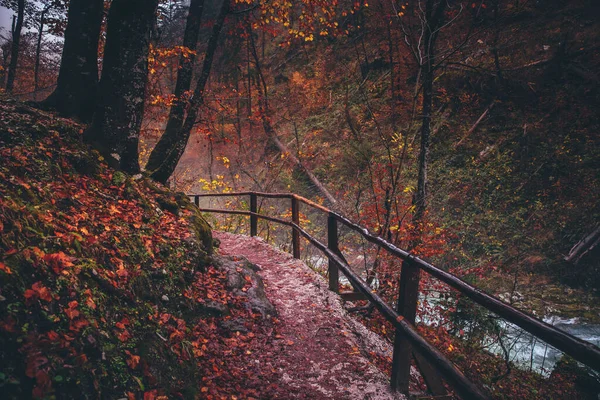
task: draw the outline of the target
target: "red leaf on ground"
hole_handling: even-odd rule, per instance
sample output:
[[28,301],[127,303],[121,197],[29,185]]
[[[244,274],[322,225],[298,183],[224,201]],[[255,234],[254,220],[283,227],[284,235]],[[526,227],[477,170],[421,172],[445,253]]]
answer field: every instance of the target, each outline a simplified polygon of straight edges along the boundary
[[76,309],[78,306],[78,302],[76,301],[71,301],[68,305],[68,307],[64,311],[68,318],[72,320],[80,315],[79,311]]
[[12,274],[12,270],[5,264],[1,262],[0,263],[0,271],[3,271],[8,274]]
[[48,254],[44,256],[44,261],[52,268],[55,273],[60,274],[63,269],[74,266],[73,262],[74,258],[67,255],[63,252],[59,252],[52,254]]
[[136,369],[136,368],[138,365],[140,360],[140,356],[130,353],[132,352],[126,351],[126,355],[127,353],[129,357],[130,358],[126,361],[128,366],[132,369]]
[[43,284],[39,281],[32,285],[32,288],[25,291],[24,296],[28,302],[31,298],[31,300],[40,299],[48,302],[52,301],[52,295],[49,289],[42,285]]
[[121,321],[116,323],[115,326],[120,329],[124,330],[127,324],[128,325],[130,323],[128,319],[129,318],[124,317]]

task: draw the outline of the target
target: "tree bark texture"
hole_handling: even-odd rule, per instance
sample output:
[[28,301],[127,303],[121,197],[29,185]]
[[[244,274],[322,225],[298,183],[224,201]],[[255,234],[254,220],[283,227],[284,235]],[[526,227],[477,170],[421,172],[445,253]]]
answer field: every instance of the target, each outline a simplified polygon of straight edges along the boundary
[[75,117],[87,122],[91,120],[94,109],[97,91],[98,79],[98,47],[104,4],[104,0],[71,0],[69,6],[67,27],[65,33],[65,38],[56,90],[43,102],[44,106],[56,109],[63,117]]
[[155,24],[158,0],[113,0],[109,13],[107,27],[107,37],[105,49],[102,75],[98,88],[97,104],[92,123],[84,136],[112,161],[116,160],[121,169],[130,173],[139,173],[138,147],[140,130],[143,116],[145,95],[148,76],[148,55],[152,30]]
[[217,48],[219,37],[229,10],[229,0],[224,0],[211,34],[206,51],[201,74],[198,80],[192,97],[188,102],[188,111],[184,123],[174,136],[173,143],[168,149],[162,150],[164,153],[155,156],[162,161],[159,167],[151,172],[151,177],[158,182],[165,183],[173,173],[186,148],[190,135],[197,118],[200,106],[204,103],[204,90],[209,77],[215,52]]
[[16,71],[18,66],[18,59],[19,53],[21,32],[23,24],[25,7],[25,0],[18,0],[18,12],[17,17],[16,24],[12,33],[11,58],[9,69],[7,77],[6,90],[8,93],[12,93],[14,87],[14,83],[16,75]]
[[158,169],[168,153],[177,141],[177,136],[182,127],[185,115],[185,106],[187,102],[184,98],[186,92],[190,90],[192,81],[193,70],[195,62],[195,56],[204,4],[204,0],[191,0],[185,30],[183,42],[183,46],[193,51],[188,57],[181,56],[179,62],[179,67],[174,95],[175,99],[171,107],[165,131],[151,153],[148,161],[146,165],[146,170],[151,171]]

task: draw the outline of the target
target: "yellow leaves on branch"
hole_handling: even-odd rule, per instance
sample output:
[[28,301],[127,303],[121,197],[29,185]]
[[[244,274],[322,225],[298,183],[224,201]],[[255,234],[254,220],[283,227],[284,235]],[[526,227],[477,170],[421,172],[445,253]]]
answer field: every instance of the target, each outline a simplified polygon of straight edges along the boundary
[[166,68],[172,60],[182,57],[187,60],[193,55],[197,54],[196,52],[184,46],[175,46],[168,48],[158,48],[151,44],[149,50],[148,63],[149,73],[152,75],[157,74],[161,68]]
[[[355,2],[348,7],[347,5],[341,6],[337,0],[302,0],[297,2],[285,1],[278,1],[266,2],[262,4],[258,20],[252,27],[257,27],[276,24],[280,24],[287,32],[291,37],[281,45],[291,44],[292,39],[299,40],[305,42],[311,42],[315,40],[315,37],[323,37],[343,33],[338,29],[339,25],[336,20],[338,15],[345,16],[349,14],[368,7],[368,3]],[[236,3],[245,3],[245,0],[237,0]]]
[[164,105],[169,107],[172,106],[176,99],[176,95],[170,94],[165,96],[161,95],[151,95],[150,98],[151,98],[150,103],[152,105]]
[[225,168],[229,168],[230,166],[230,159],[228,157],[224,156],[217,156],[216,158],[218,161],[222,161]]
[[220,191],[223,193],[227,193],[232,192],[233,188],[225,182],[223,175],[216,175],[216,178],[211,181],[201,178],[197,181],[202,184],[202,189],[206,191]]

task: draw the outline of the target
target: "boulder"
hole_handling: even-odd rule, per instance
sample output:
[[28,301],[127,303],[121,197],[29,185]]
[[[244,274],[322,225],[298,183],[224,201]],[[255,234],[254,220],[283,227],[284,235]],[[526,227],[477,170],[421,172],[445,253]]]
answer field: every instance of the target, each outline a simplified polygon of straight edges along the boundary
[[[264,285],[262,279],[258,273],[259,267],[251,263],[246,258],[236,258],[212,255],[212,262],[214,267],[227,273],[227,287],[235,294],[248,299],[248,306],[254,312],[260,313],[264,318],[277,315],[276,309],[266,296]],[[248,282],[251,283],[251,287],[243,290]]]

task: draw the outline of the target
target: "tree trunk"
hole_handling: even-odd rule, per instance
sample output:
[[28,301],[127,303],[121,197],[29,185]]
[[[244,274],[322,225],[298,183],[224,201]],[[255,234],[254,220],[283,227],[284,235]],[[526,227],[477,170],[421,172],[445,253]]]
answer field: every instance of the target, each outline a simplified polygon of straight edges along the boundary
[[98,80],[98,47],[104,4],[104,0],[71,0],[69,6],[67,27],[65,33],[65,38],[56,90],[47,99],[42,102],[42,106],[56,109],[63,117],[75,117],[87,122],[91,120],[94,110],[96,100]]
[[412,203],[415,208],[415,212],[413,216],[413,220],[415,227],[421,221],[425,213],[427,205],[428,183],[429,143],[430,143],[433,94],[433,88],[435,59],[435,43],[437,38],[438,30],[442,23],[443,15],[447,2],[443,0],[438,3],[434,11],[434,0],[427,0],[425,12],[424,41],[424,64],[421,66],[422,70],[423,88],[421,137],[420,150],[418,161],[419,168],[417,188]]
[[158,0],[113,0],[109,13],[107,27],[107,37],[105,49],[102,75],[98,88],[97,104],[92,123],[85,136],[87,140],[91,142],[106,156],[108,161],[117,161],[120,168],[129,173],[139,173],[138,147],[140,130],[143,116],[146,87],[148,76],[148,55],[152,29],[155,25]]
[[[413,231],[414,237],[409,244],[409,250],[413,250],[420,244],[421,224],[427,208],[429,147],[431,132],[431,123],[433,96],[433,86],[435,70],[435,46],[438,30],[442,23],[444,10],[447,4],[447,0],[441,0],[435,6],[435,0],[427,0],[424,15],[423,35],[424,49],[420,66],[423,83],[421,141],[418,162],[419,167],[417,189],[411,202],[415,209],[412,221],[414,226]],[[408,261],[404,261],[402,265],[397,311],[410,323],[415,324],[419,291],[420,269]],[[412,348],[411,344],[396,332],[393,368],[392,373],[392,389],[408,393]],[[417,365],[422,373],[430,382],[429,389],[436,392],[440,390],[444,392],[443,387],[437,383],[435,378],[427,372],[431,368],[426,364],[421,366],[417,357]]]
[[600,243],[600,224],[598,224],[593,231],[587,235],[573,246],[569,253],[564,259],[568,262],[572,263],[576,265],[584,258],[588,255],[592,253]]
[[12,93],[14,86],[14,82],[17,68],[18,64],[18,59],[20,43],[21,32],[23,24],[24,16],[25,4],[25,0],[18,0],[18,13],[15,27],[14,28],[12,34],[11,59],[7,78],[6,89],[7,93]]
[[40,61],[41,49],[43,30],[45,19],[45,15],[48,9],[44,8],[41,13],[40,18],[37,41],[35,60],[34,73],[34,100],[37,101],[37,98],[39,86],[39,71]]
[[213,59],[218,43],[219,36],[224,24],[225,19],[229,11],[229,0],[224,0],[220,11],[214,26],[207,48],[201,74],[197,82],[193,97],[189,100],[188,113],[182,126],[178,131],[174,142],[170,149],[161,157],[162,161],[161,166],[151,172],[151,177],[158,182],[165,183],[173,173],[186,148],[189,138],[197,117],[200,106],[204,103],[204,90],[209,77]]
[[184,121],[186,100],[183,98],[186,92],[190,90],[195,60],[195,52],[197,45],[200,28],[200,24],[203,11],[204,0],[191,0],[183,41],[183,46],[193,51],[188,57],[181,56],[179,62],[179,67],[174,95],[175,99],[171,107],[168,120],[165,131],[151,153],[145,169],[151,171],[158,169],[177,140],[177,136],[182,127]]

